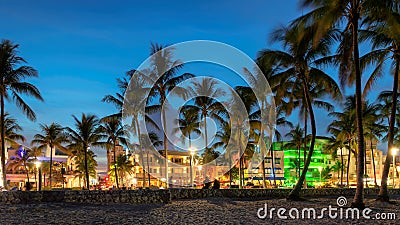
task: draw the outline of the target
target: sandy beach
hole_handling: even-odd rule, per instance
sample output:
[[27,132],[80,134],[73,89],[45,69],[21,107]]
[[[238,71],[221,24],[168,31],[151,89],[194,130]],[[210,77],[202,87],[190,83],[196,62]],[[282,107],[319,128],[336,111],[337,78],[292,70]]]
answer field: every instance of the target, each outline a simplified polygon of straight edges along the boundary
[[[312,223],[325,224],[398,224],[398,219],[400,216],[400,196],[394,196],[395,204],[378,203],[369,197],[366,201],[366,206],[371,210],[368,215],[372,217],[369,219],[364,218],[360,215],[361,219],[343,218],[330,219],[327,210],[323,218],[309,219],[308,218],[292,219],[288,215],[288,211],[292,208],[297,208],[300,212],[301,218],[301,210],[305,208],[314,208],[319,216],[322,208],[334,207],[345,210],[350,207],[351,197],[347,197],[348,205],[341,207],[338,206],[337,197],[309,199],[303,202],[294,202],[283,199],[242,199],[214,198],[190,200],[178,200],[168,204],[94,204],[74,203],[28,204],[0,205],[0,215],[2,220],[1,224],[284,224],[308,224]],[[257,213],[261,208],[265,208],[266,203],[268,207],[268,211],[272,208],[276,208],[271,218],[260,219]],[[375,218],[376,214],[388,214],[393,212],[397,219],[379,220]],[[285,208],[287,219],[279,219],[276,213],[278,208]],[[265,211],[261,210],[259,214],[263,215]]]

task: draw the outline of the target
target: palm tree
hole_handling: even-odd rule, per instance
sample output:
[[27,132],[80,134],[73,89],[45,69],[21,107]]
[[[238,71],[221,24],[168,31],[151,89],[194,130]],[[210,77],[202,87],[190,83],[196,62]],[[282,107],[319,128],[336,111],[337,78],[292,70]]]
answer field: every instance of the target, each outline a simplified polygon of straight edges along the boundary
[[[340,130],[342,127],[339,127],[346,123],[344,123],[337,121],[337,120],[328,126],[328,132],[330,132],[335,135],[330,138],[329,143],[327,147],[327,150],[331,152],[334,159],[337,158],[337,151],[340,150],[340,160],[338,160],[340,164],[341,168],[340,169],[341,174],[340,177],[340,187],[344,186],[343,185],[344,169],[344,159],[343,150],[347,149],[346,150],[350,153],[350,148],[348,140],[346,138],[342,139],[343,135]],[[349,161],[350,154],[348,157],[348,163],[347,167],[349,167],[349,165],[350,159]],[[347,175],[347,184],[349,183],[348,180],[348,172]],[[345,125],[344,127],[347,128]]]
[[199,120],[199,116],[197,108],[191,105],[185,105],[187,106],[183,106],[180,113],[180,117],[176,122],[178,126],[178,127],[173,130],[177,133],[178,129],[183,133],[182,139],[183,143],[185,141],[187,136],[188,140],[189,148],[193,147],[192,146],[191,141],[191,136],[193,133],[197,135],[201,135],[201,130],[199,129],[200,125]]
[[301,164],[300,151],[304,142],[304,138],[303,140],[304,134],[304,130],[300,128],[300,126],[298,123],[291,131],[284,136],[288,138],[290,138],[289,143],[285,144],[284,147],[285,148],[295,148],[298,152],[298,157],[297,161],[298,161],[296,170],[298,174],[298,178],[300,178],[300,172]]
[[250,133],[253,139],[257,142],[259,147],[260,147],[263,182],[263,188],[265,188],[265,159],[268,149],[272,155],[272,151],[271,149],[274,130],[276,135],[280,135],[275,128],[275,124],[280,126],[283,121],[279,117],[276,121],[276,112],[275,103],[272,98],[272,91],[270,86],[266,83],[264,81],[268,80],[273,86],[274,84],[272,78],[275,72],[275,69],[272,64],[265,64],[255,66],[252,72],[247,68],[243,68],[244,75],[251,87],[241,87],[239,86],[235,88],[245,105],[246,109],[249,114],[250,124]]
[[[299,108],[299,118],[303,117],[304,121],[303,156],[303,161],[306,162],[307,150],[307,145],[309,141],[309,138],[307,138],[308,118],[308,114],[306,102],[303,93],[301,86],[293,86],[296,88],[292,90],[284,87],[279,91],[283,97],[288,99],[287,102],[281,99],[281,104],[285,111],[287,115],[290,115],[294,109]],[[328,102],[324,99],[326,92],[323,86],[316,84],[311,83],[309,92],[311,103],[314,107],[325,110],[330,112],[334,109],[333,105]],[[306,189],[307,185],[306,179],[304,182],[304,186]]]
[[[381,10],[379,19],[367,21],[370,29],[361,33],[361,39],[371,40],[373,51],[367,55],[368,57],[367,63],[374,62],[378,65],[373,74],[369,78],[364,91],[364,95],[368,92],[378,78],[383,75],[382,70],[385,61],[388,59],[392,60],[393,68],[393,88],[391,93],[385,93],[390,95],[392,99],[397,99],[399,86],[398,86],[400,62],[400,53],[399,55],[400,47],[400,41],[399,37],[400,33],[398,31],[400,26],[399,11],[396,1],[391,1],[386,4],[385,10]],[[388,149],[391,149],[393,145],[394,131],[396,122],[395,117],[398,105],[398,101],[392,101],[385,107],[387,110],[389,130],[388,131]],[[389,154],[385,162],[382,177],[381,187],[377,199],[381,201],[389,201],[389,197],[387,187],[387,182],[390,165],[392,157]],[[384,0],[382,4],[386,3]]]
[[[143,117],[147,123],[151,124],[158,130],[160,129],[151,118],[148,114],[152,112],[148,112],[155,109],[151,106],[147,106],[147,96],[151,89],[146,87],[147,79],[142,72],[137,71],[133,74],[135,82],[130,83],[130,85],[126,88],[125,93],[124,105],[125,107],[123,113],[123,120],[127,121],[128,125],[126,127],[129,132],[129,137],[138,137],[134,140],[130,140],[128,144],[139,149],[140,162],[144,162],[144,158],[143,154],[144,148],[149,148],[149,146],[144,146],[142,142],[142,130],[146,126],[142,122]],[[143,173],[143,186],[145,183],[145,173]],[[142,165],[144,169],[144,164],[142,164]]]
[[[368,102],[366,102],[363,108],[363,117],[364,121],[365,135],[366,140],[369,141],[370,148],[371,154],[372,167],[374,176],[374,183],[375,187],[379,187],[378,186],[376,178],[376,173],[374,153],[373,142],[377,143],[382,136],[382,133],[388,128],[384,125],[382,125],[383,119],[381,115],[379,115],[379,112],[381,108],[381,104],[368,104]],[[364,173],[368,174],[367,171]]]
[[42,133],[43,134],[38,134],[34,135],[34,139],[31,142],[31,144],[38,144],[38,148],[41,150],[45,150],[48,147],[50,147],[50,174],[49,172],[50,189],[52,186],[52,178],[53,156],[53,149],[54,151],[56,147],[57,148],[65,152],[66,152],[66,150],[62,145],[62,144],[67,142],[67,139],[65,134],[64,133],[64,128],[63,128],[58,124],[53,122],[51,125],[47,125],[41,124],[40,126]]
[[119,119],[122,118],[122,114],[124,102],[124,96],[129,85],[129,81],[132,77],[136,70],[131,70],[127,72],[125,77],[121,78],[117,78],[117,85],[119,89],[119,92],[114,95],[107,95],[103,97],[102,102],[108,103],[112,104],[117,108],[118,112],[114,114],[102,118],[102,121],[107,120],[111,118],[115,118]]
[[343,166],[341,161],[339,160],[338,159],[332,167],[333,172],[336,172],[337,174],[337,179],[339,182],[339,176],[341,169],[342,171]]
[[[75,163],[75,168],[74,172],[79,179],[80,186],[82,177],[84,181],[88,181],[87,178],[87,174],[92,177],[96,177],[96,168],[98,165],[96,160],[95,159],[96,156],[92,150],[87,150],[83,152],[83,148],[77,148],[79,149],[72,151],[74,152],[75,160],[74,165]],[[86,182],[86,186],[88,187],[88,182]]]
[[[274,41],[282,42],[285,51],[263,50],[259,53],[259,60],[271,61],[282,66],[282,71],[274,75],[275,79],[279,80],[281,84],[290,84],[289,88],[294,91],[299,85],[302,89],[304,98],[307,106],[307,110],[311,123],[311,139],[309,151],[307,159],[304,164],[303,170],[301,176],[296,185],[288,197],[288,199],[299,199],[300,191],[305,179],[306,173],[308,169],[314,149],[316,134],[316,125],[314,113],[310,95],[310,91],[313,85],[320,85],[324,87],[326,94],[335,99],[340,97],[340,90],[335,81],[324,72],[313,65],[317,65],[324,60],[319,57],[326,57],[329,53],[329,49],[332,39],[329,37],[319,40],[316,46],[312,46],[313,36],[318,30],[314,26],[308,27],[294,26],[289,28],[284,27],[273,32],[271,38]],[[284,96],[284,93],[279,93],[281,89],[277,89],[275,98],[279,99]]]
[[215,155],[208,146],[209,145],[208,138],[207,117],[213,118],[221,122],[223,120],[220,115],[220,113],[223,109],[222,104],[218,101],[225,93],[224,89],[219,88],[216,80],[211,78],[203,77],[199,80],[192,82],[193,87],[193,91],[197,97],[195,98],[194,103],[194,107],[198,109],[199,116],[202,121],[203,128],[204,132],[205,147],[204,158],[203,162],[207,163],[213,160]]
[[74,126],[75,130],[69,127],[66,128],[71,144],[67,147],[77,150],[79,152],[83,152],[84,160],[84,168],[85,174],[86,188],[89,189],[89,174],[88,153],[91,146],[101,146],[102,144],[101,140],[107,137],[101,133],[101,129],[99,126],[99,120],[96,115],[82,113],[81,119],[78,119],[75,115],[73,118],[75,122]]
[[[147,134],[142,134],[141,139],[141,143],[143,143],[143,146],[149,147],[151,146],[158,147],[162,145],[162,141],[160,140],[158,135],[154,132],[150,132]],[[149,153],[150,149],[146,149],[146,155],[147,167],[148,181],[148,185],[149,189],[151,185],[150,179],[151,181],[150,172]],[[143,162],[143,172],[145,167],[144,163]],[[145,181],[143,181],[143,186],[145,186]],[[145,172],[142,173],[145,175]],[[156,157],[158,156],[153,155]],[[145,137],[148,136],[148,138]]]
[[27,181],[28,185],[27,183],[26,187],[28,191],[30,187],[29,170],[28,165],[28,161],[31,156],[30,152],[29,150],[25,150],[21,144],[19,147],[21,150],[21,154],[17,155],[20,156],[15,160],[11,162],[9,166],[10,166],[14,168],[19,168],[17,167],[23,166],[24,169],[26,173]]
[[[129,161],[125,155],[118,155],[115,162],[111,167],[109,173],[111,176],[113,172],[114,171],[118,171],[119,175],[119,176],[121,178],[121,182],[125,187],[124,180],[126,173],[131,174],[133,173],[133,167],[134,167],[131,161]],[[119,178],[116,176],[115,175],[115,180],[117,180]],[[119,182],[117,181],[116,181],[117,183]]]
[[296,23],[313,23],[319,28],[315,35],[314,42],[318,42],[323,36],[333,28],[340,28],[343,24],[344,30],[342,33],[342,41],[339,47],[340,63],[339,75],[342,85],[347,84],[351,85],[355,83],[356,107],[357,131],[358,152],[357,189],[352,204],[353,207],[363,208],[365,205],[363,199],[364,157],[365,153],[364,138],[362,115],[362,92],[361,77],[362,73],[360,64],[359,45],[359,31],[361,27],[368,23],[364,23],[360,20],[366,19],[366,21],[374,21],[379,20],[387,8],[391,8],[390,5],[396,5],[395,1],[385,0],[380,1],[370,0],[345,0],[347,1],[333,0],[329,1],[323,0],[302,0],[302,6],[312,8],[311,12],[299,18]]
[[346,178],[348,187],[349,185],[349,178],[351,154],[357,155],[357,144],[356,146],[357,138],[357,129],[355,121],[356,121],[355,106],[355,96],[350,96],[346,98],[344,110],[343,112],[333,112],[328,115],[335,118],[333,122],[328,126],[328,131],[335,136],[336,140],[336,146],[341,149],[341,156],[342,158],[343,148],[347,149],[348,154],[347,155],[347,174]]
[[[2,181],[6,181],[5,160],[5,137],[5,100],[10,101],[14,101],[17,107],[21,109],[26,116],[32,121],[36,120],[36,116],[34,112],[19,94],[25,94],[41,101],[44,101],[38,89],[33,84],[23,81],[27,78],[38,77],[38,73],[35,69],[29,66],[19,66],[23,63],[27,63],[25,59],[17,55],[19,45],[15,44],[8,40],[3,40],[0,44],[0,89],[2,90],[0,94],[0,116],[1,132],[0,136],[1,146],[1,159]],[[4,183],[5,187],[8,184]]]
[[221,127],[222,128],[217,131],[215,136],[218,141],[214,142],[212,146],[213,150],[222,147],[225,151],[225,160],[228,160],[229,171],[229,175],[230,187],[233,178],[232,175],[233,164],[232,160],[232,156],[235,152],[232,151],[232,149],[237,149],[231,146],[235,144],[230,142],[231,134],[231,126],[230,122],[224,121],[221,123]]
[[[157,105],[148,106],[149,113],[161,112],[161,116],[163,123],[163,128],[167,130],[165,110],[162,110],[162,107],[166,102],[167,95],[173,88],[180,97],[184,97],[188,94],[187,90],[182,87],[176,86],[181,82],[193,76],[194,75],[186,73],[178,76],[177,73],[183,66],[181,62],[173,58],[173,54],[174,48],[152,43],[151,46],[151,59],[150,59],[152,66],[146,74],[147,78],[154,84],[150,92],[148,100],[149,102],[157,96],[159,101]],[[162,132],[164,133],[163,142],[164,145],[166,178],[168,179],[168,141],[166,132]],[[168,181],[167,183],[167,189],[169,186]]]
[[[106,120],[105,119],[99,127],[100,132],[104,135],[105,135],[107,139],[106,140],[103,144],[107,151],[107,155],[108,157],[110,151],[114,152],[113,153],[114,161],[115,164],[117,158],[116,155],[116,148],[119,143],[126,145],[126,141],[125,134],[123,127],[119,119],[115,117],[111,117]],[[114,171],[115,173],[117,189],[119,189],[118,176],[116,166]],[[109,163],[107,169],[111,169]]]
[[4,121],[5,135],[5,140],[13,145],[17,146],[21,145],[16,141],[20,141],[23,142],[26,140],[24,136],[19,133],[19,132],[23,131],[22,127],[18,125],[17,120],[13,118],[7,113],[5,113]]

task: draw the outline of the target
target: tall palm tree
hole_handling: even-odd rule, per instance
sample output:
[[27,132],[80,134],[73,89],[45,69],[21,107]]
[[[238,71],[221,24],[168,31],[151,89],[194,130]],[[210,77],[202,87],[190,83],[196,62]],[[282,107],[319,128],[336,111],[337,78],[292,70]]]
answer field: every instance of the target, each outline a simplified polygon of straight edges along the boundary
[[[128,144],[138,149],[139,151],[140,161],[142,164],[144,170],[144,157],[143,152],[145,147],[146,148],[150,146],[144,146],[142,142],[142,131],[144,128],[145,124],[141,123],[143,117],[147,123],[153,125],[153,127],[159,130],[158,125],[150,118],[149,113],[151,113],[154,108],[153,106],[148,106],[146,96],[151,90],[150,88],[146,87],[147,79],[142,72],[137,71],[133,74],[135,80],[126,88],[125,92],[124,107],[123,116],[123,120],[128,121],[126,127],[129,132],[129,138],[136,138],[135,140],[131,139]],[[143,173],[143,184],[145,184],[145,173]]]
[[[307,159],[304,164],[303,170],[301,176],[296,185],[288,197],[288,199],[299,199],[300,191],[303,185],[305,178],[311,159],[314,149],[316,134],[316,125],[314,113],[310,95],[310,91],[313,85],[320,85],[324,87],[327,95],[336,98],[340,98],[340,90],[335,81],[324,72],[317,67],[324,57],[330,53],[330,45],[333,39],[329,37],[320,40],[313,47],[313,37],[317,30],[315,26],[306,27],[300,26],[293,26],[289,27],[283,27],[272,33],[271,40],[281,42],[285,51],[263,50],[259,53],[259,60],[271,61],[282,66],[282,71],[274,75],[281,84],[287,83],[291,84],[289,88],[294,91],[298,86],[301,86],[311,124],[311,139],[309,151]],[[279,88],[274,96],[278,99],[285,95],[279,92]]]
[[[0,109],[0,118],[1,132],[0,136],[1,146],[1,160],[2,180],[3,182],[6,181],[5,160],[5,130],[4,126],[5,118],[5,100],[14,102],[18,108],[20,108],[23,112],[30,120],[35,121],[36,117],[35,113],[23,99],[20,94],[25,94],[41,101],[43,100],[39,90],[32,84],[25,81],[26,78],[38,77],[37,71],[33,68],[29,66],[19,66],[27,61],[18,55],[18,50],[19,45],[15,44],[8,40],[3,40],[0,44]],[[4,182],[4,186],[6,187],[8,183]]]
[[[162,110],[162,107],[166,101],[167,95],[173,88],[180,97],[184,97],[188,94],[187,90],[182,87],[176,86],[181,82],[193,76],[194,75],[186,73],[181,75],[177,75],[178,71],[184,66],[180,61],[174,59],[173,54],[174,48],[152,43],[151,46],[151,59],[152,68],[148,68],[151,70],[146,74],[148,79],[150,79],[154,85],[150,92],[150,96],[147,101],[150,101],[157,97],[158,99],[158,104],[153,105],[148,108],[149,113],[161,112],[161,117],[163,122],[164,134],[163,140],[165,157],[165,173],[167,181],[168,179],[168,141],[166,131],[167,130],[165,110]],[[169,186],[168,181],[167,183],[167,189]]]
[[223,106],[218,100],[225,94],[224,90],[218,87],[218,84],[216,80],[208,77],[204,77],[199,80],[193,81],[193,91],[197,97],[196,97],[194,101],[194,105],[197,109],[203,126],[205,142],[204,163],[207,163],[213,160],[215,155],[211,152],[211,148],[208,147],[210,143],[208,142],[208,138],[207,117],[213,118],[221,122],[223,120],[220,115],[220,112],[223,111]]
[[[107,155],[108,157],[110,151],[114,152],[113,153],[114,163],[115,163],[117,158],[116,155],[116,148],[119,143],[126,145],[126,141],[125,134],[123,127],[119,119],[115,117],[111,117],[106,120],[103,121],[99,127],[100,132],[105,136],[106,136],[106,140],[103,144],[107,151]],[[119,189],[118,176],[117,170],[115,166],[114,169],[115,167],[114,173],[115,173],[117,189]],[[107,169],[110,169],[110,165],[108,165]]]
[[361,21],[366,18],[370,21],[378,19],[389,5],[394,3],[394,1],[388,0],[377,1],[373,0],[307,0],[301,0],[303,7],[311,8],[311,12],[299,18],[296,23],[315,23],[319,30],[315,33],[314,45],[328,32],[333,28],[340,29],[344,27],[342,34],[342,41],[339,47],[340,59],[340,78],[342,85],[347,84],[355,84],[356,106],[356,114],[358,135],[357,139],[359,152],[358,156],[357,187],[355,195],[352,204],[353,207],[361,208],[365,207],[363,195],[364,161],[365,150],[364,141],[364,135],[362,117],[362,92],[361,77],[362,73],[360,65],[359,44],[359,29],[366,24]]
[[[393,88],[391,94],[391,99],[397,99],[399,86],[398,83],[399,79],[400,59],[400,40],[399,35],[400,21],[399,17],[400,15],[397,3],[392,5],[389,4],[385,11],[381,12],[381,18],[378,20],[374,20],[368,21],[372,28],[364,33],[361,33],[361,38],[371,40],[373,51],[367,55],[368,57],[368,62],[375,61],[378,65],[373,74],[368,79],[364,93],[365,94],[369,91],[378,78],[383,75],[382,70],[384,63],[387,59],[391,59],[393,66]],[[381,201],[389,201],[389,197],[387,187],[387,183],[391,160],[394,157],[390,157],[390,150],[388,156],[385,161],[382,176],[380,191],[377,199]],[[389,125],[388,132],[388,149],[391,149],[393,145],[394,132],[396,120],[395,118],[398,105],[398,101],[392,101],[388,106],[390,109],[388,125]]]
[[88,189],[90,188],[89,181],[89,174],[88,157],[89,151],[91,146],[95,147],[96,146],[101,146],[102,144],[101,140],[105,139],[107,137],[102,134],[99,125],[99,120],[97,116],[90,114],[86,114],[82,113],[80,120],[76,116],[72,116],[75,122],[74,126],[75,130],[69,127],[66,128],[71,144],[69,144],[69,148],[75,149],[79,152],[83,152],[84,169],[85,173],[86,188]]
[[[274,81],[272,78],[276,70],[272,64],[263,63],[263,65],[258,65],[251,71],[247,68],[243,68],[244,75],[249,84],[250,87],[243,87],[239,86],[235,88],[239,95],[243,101],[247,111],[249,113],[250,125],[250,130],[251,138],[257,142],[259,147],[260,147],[261,159],[259,159],[261,162],[263,181],[263,188],[265,188],[265,160],[268,150],[271,151],[272,141],[274,130],[277,131],[274,126],[276,125],[280,125],[281,120],[276,120],[276,112],[275,103],[272,97],[272,91],[270,86],[264,81],[268,81],[271,85],[275,85]],[[279,133],[274,132],[279,135]]]
[[304,130],[300,128],[300,124],[298,124],[284,136],[290,139],[288,143],[284,145],[284,148],[295,148],[298,152],[297,166],[296,170],[298,174],[298,178],[300,178],[301,159],[300,155],[302,146],[304,142]]
[[[283,100],[279,100],[287,115],[291,114],[294,109],[299,108],[299,118],[304,117],[304,130],[303,135],[304,133],[303,144],[303,161],[306,162],[307,150],[307,145],[309,141],[309,138],[307,138],[308,124],[308,114],[306,100],[305,100],[301,86],[293,86],[296,88],[292,90],[284,87],[278,92],[282,93],[281,95],[288,99],[287,102]],[[333,111],[333,105],[328,102],[324,99],[326,92],[323,86],[317,84],[317,85],[311,83],[309,92],[311,104],[316,108],[322,109],[329,112]],[[305,179],[304,183],[304,187],[307,188],[307,182]]]
[[[117,108],[118,112],[107,116],[101,119],[101,122],[105,122],[106,120],[113,119],[122,119],[124,103],[125,103],[125,107],[130,106],[135,106],[135,108],[130,108],[129,110],[125,110],[126,114],[132,111],[138,111],[140,106],[142,108],[142,100],[144,99],[144,95],[148,89],[144,88],[145,80],[140,71],[139,71],[133,69],[125,73],[127,74],[125,77],[116,79],[118,88],[119,88],[119,92],[114,95],[107,95],[103,97],[102,102],[109,103],[113,105]],[[146,123],[151,125],[158,130],[160,130],[156,122],[146,114],[145,117]],[[134,82],[130,83],[130,81],[135,74],[140,75],[135,77]],[[134,96],[131,92],[127,96],[127,90],[134,90]],[[147,113],[147,109],[145,106],[145,110]]]
[[38,148],[42,150],[46,150],[48,146],[50,149],[50,170],[49,174],[50,188],[52,187],[52,178],[53,156],[53,151],[54,151],[56,147],[62,151],[66,152],[66,150],[62,144],[67,142],[67,139],[65,134],[64,133],[64,128],[60,125],[56,123],[53,122],[53,123],[49,125],[41,124],[40,126],[42,133],[43,134],[36,134],[35,133],[34,138],[31,142],[31,144],[38,144]]

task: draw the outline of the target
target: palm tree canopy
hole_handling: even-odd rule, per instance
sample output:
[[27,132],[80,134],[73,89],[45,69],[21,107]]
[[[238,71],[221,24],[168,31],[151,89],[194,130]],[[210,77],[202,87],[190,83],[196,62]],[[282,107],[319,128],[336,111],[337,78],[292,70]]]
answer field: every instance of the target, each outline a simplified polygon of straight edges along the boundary
[[6,112],[4,122],[5,136],[5,140],[9,142],[13,145],[20,145],[16,142],[19,141],[23,142],[26,140],[24,136],[19,133],[19,132],[23,130],[22,127],[17,124],[17,120],[13,118],[7,113]]
[[41,124],[40,126],[42,133],[43,134],[36,134],[35,133],[34,138],[31,142],[31,144],[37,144],[39,149],[42,150],[46,149],[48,147],[53,148],[57,148],[65,153],[69,153],[68,150],[61,144],[67,143],[67,138],[63,127],[57,123],[53,123],[49,125]]
[[75,125],[75,130],[69,127],[66,128],[69,138],[71,142],[70,147],[81,147],[85,146],[88,147],[92,145],[95,146],[101,146],[102,144],[101,140],[106,138],[102,133],[101,135],[101,130],[99,127],[99,120],[97,116],[90,114],[86,114],[82,113],[81,119],[79,119],[74,115],[73,118],[75,122],[74,127]]
[[0,44],[0,79],[1,81],[0,90],[7,101],[13,100],[16,104],[25,114],[30,120],[36,120],[36,114],[22,98],[20,95],[23,94],[30,96],[41,101],[43,101],[42,97],[39,90],[33,84],[23,81],[23,80],[27,78],[38,77],[37,71],[33,68],[29,66],[19,66],[23,63],[27,63],[25,59],[17,55],[19,45],[15,44],[8,40],[3,40]]

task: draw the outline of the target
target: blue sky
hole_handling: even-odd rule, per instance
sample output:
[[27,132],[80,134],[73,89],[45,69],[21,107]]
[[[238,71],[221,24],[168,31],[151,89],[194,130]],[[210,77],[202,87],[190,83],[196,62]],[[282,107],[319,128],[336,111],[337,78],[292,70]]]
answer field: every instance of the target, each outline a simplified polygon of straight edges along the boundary
[[[103,96],[117,91],[115,79],[130,69],[138,67],[149,55],[150,43],[172,44],[184,41],[200,39],[220,41],[231,45],[241,50],[254,59],[259,49],[272,47],[267,41],[268,34],[275,28],[301,15],[297,2],[292,0],[270,1],[261,0],[245,1],[234,0],[206,1],[96,1],[37,1],[1,0],[0,5],[0,38],[9,39],[20,45],[20,53],[40,74],[40,79],[29,80],[39,87],[45,99],[44,104],[27,98],[27,100],[37,113],[38,119],[37,123],[30,122],[22,116],[20,112],[8,104],[5,108],[20,121],[28,138],[33,134],[39,132],[38,123],[50,123],[54,121],[66,126],[72,125],[72,115],[80,116],[81,112],[98,114],[100,117],[115,112],[113,106],[100,102]],[[320,131],[325,132],[326,127],[323,123]]]

